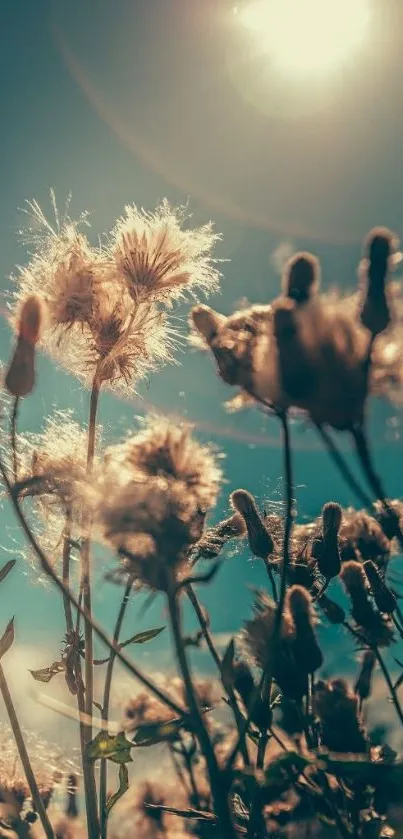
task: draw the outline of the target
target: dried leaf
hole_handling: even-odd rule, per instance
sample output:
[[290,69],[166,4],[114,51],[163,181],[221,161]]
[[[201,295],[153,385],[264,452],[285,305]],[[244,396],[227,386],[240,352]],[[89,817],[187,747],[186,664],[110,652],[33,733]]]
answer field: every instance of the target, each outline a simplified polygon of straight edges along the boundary
[[[120,644],[119,645],[119,650],[133,643],[138,644],[143,644],[151,640],[159,635],[163,630],[164,632],[165,627],[156,628],[138,633]],[[95,659],[93,662],[94,665],[101,665],[106,663],[109,661],[110,655],[105,658],[101,659]]]
[[5,655],[12,645],[14,640],[14,616],[8,624],[4,633],[0,641],[0,659]]
[[117,791],[108,798],[106,805],[106,809],[108,816],[113,807],[129,788],[128,771],[127,766],[123,762],[119,768],[119,787]]
[[55,661],[48,667],[36,670],[29,670],[29,671],[34,679],[41,682],[46,683],[50,682],[53,677],[57,674],[65,670],[65,664],[61,661]]
[[187,819],[194,820],[204,821],[212,823],[217,823],[217,818],[214,814],[207,811],[203,811],[190,808],[188,809],[181,809],[157,804],[153,804],[145,802],[144,806],[149,809],[155,809]]
[[133,744],[126,739],[124,732],[120,732],[114,736],[109,735],[106,731],[100,731],[94,739],[87,745],[87,756],[88,760],[93,761],[100,759],[108,759],[114,762],[124,764],[122,763],[133,762],[130,753]]
[[3,567],[0,571],[0,583],[6,578],[16,563],[15,559],[11,560],[9,560]]

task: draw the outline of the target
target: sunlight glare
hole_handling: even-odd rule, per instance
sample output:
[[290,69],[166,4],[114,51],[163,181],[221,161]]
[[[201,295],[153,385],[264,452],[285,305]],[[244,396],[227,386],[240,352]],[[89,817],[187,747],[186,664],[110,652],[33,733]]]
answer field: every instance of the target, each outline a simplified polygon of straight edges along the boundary
[[321,75],[333,71],[339,66],[361,46],[366,34],[370,17],[369,0],[255,0],[246,5],[234,7],[234,12],[242,26],[251,31],[262,49],[269,54],[276,67],[283,72],[296,76]]

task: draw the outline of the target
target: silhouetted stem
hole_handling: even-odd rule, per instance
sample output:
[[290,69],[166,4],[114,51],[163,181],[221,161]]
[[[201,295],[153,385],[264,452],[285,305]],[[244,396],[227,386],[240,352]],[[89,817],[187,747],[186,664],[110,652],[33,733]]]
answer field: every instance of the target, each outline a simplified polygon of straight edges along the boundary
[[[107,760],[101,760],[100,771],[99,793],[100,803],[100,813],[101,835],[102,839],[106,839],[107,831],[107,814],[106,810],[107,790]],[[105,721],[109,720],[109,712],[110,696],[114,664],[116,659],[116,653],[112,650],[109,657],[105,679],[101,719]],[[121,630],[125,614],[130,597],[133,581],[130,577],[126,585],[122,601],[117,618],[113,638],[113,643],[118,644]]]
[[40,819],[45,834],[48,839],[55,839],[55,835],[42,800],[36,780],[32,769],[22,733],[15,710],[2,665],[0,663],[0,688],[5,704],[11,727],[19,755],[30,791],[34,807]]
[[[216,665],[221,675],[222,662],[214,643],[211,633],[202,608],[193,587],[190,584],[186,586],[186,591],[198,618],[203,635],[209,650]],[[222,684],[228,696],[230,706],[231,706],[239,733],[241,731],[242,721],[242,715],[240,712],[234,691],[230,685],[227,686]],[[250,765],[250,761],[246,743],[243,743],[242,752],[246,765]]]
[[[374,467],[371,453],[365,431],[363,427],[357,427],[352,430],[352,436],[354,441],[356,452],[364,474],[377,499],[379,499],[386,513],[395,518],[393,509],[389,505],[382,482]],[[396,536],[401,546],[403,547],[403,535],[399,527],[397,527]]]
[[[70,555],[71,547],[70,543],[71,535],[71,514],[67,511],[65,521],[65,525],[63,535],[62,571],[62,578],[64,587],[69,589],[70,581]],[[73,630],[73,620],[70,600],[63,591],[63,601],[67,631],[70,632]]]
[[[388,669],[377,645],[371,644],[367,644],[373,651],[380,667],[386,683],[389,689],[391,698],[400,721],[403,726],[403,713],[397,693],[395,689]],[[355,629],[348,621],[344,621],[344,625],[352,635],[358,639],[362,643],[366,643],[360,632]]]
[[39,545],[27,522],[18,500],[13,493],[13,489],[3,463],[0,458],[0,471],[16,515],[26,537],[36,554],[44,571],[60,591],[66,593],[72,605],[85,620],[90,622],[93,630],[108,649],[116,652],[116,657],[138,681],[166,705],[178,716],[187,717],[186,711],[173,700],[150,679],[138,669],[118,645],[113,642],[97,621],[93,617],[88,615],[85,609],[69,589],[65,588],[62,581],[55,572],[50,561]]
[[370,509],[373,507],[371,499],[362,488],[355,478],[347,463],[330,435],[323,426],[316,425],[319,434],[322,439],[329,454],[344,480],[358,500],[366,507]]
[[171,577],[167,582],[168,601],[173,640],[180,669],[184,683],[188,707],[191,715],[191,722],[205,760],[210,783],[215,812],[219,823],[220,835],[225,839],[236,839],[236,834],[231,815],[229,803],[229,792],[224,774],[220,771],[209,735],[204,723],[196,697],[182,636],[180,609],[176,592],[175,582]]
[[18,465],[17,446],[16,442],[17,432],[17,426],[19,406],[20,397],[16,396],[14,400],[11,418],[11,422],[10,433],[12,454],[13,464],[13,472],[14,482],[17,482],[18,476]]

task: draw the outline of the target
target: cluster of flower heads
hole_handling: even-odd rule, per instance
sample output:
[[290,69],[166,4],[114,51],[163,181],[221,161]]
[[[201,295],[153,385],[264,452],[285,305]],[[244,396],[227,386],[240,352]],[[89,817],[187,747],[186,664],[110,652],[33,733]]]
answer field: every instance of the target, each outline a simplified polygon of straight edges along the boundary
[[36,201],[29,204],[32,220],[30,238],[34,247],[30,262],[14,277],[16,288],[11,302],[12,318],[17,325],[26,299],[36,294],[43,303],[43,322],[41,332],[41,345],[66,368],[86,382],[96,379],[115,389],[124,388],[170,359],[175,340],[175,331],[167,320],[167,311],[173,302],[188,292],[194,295],[196,290],[211,291],[217,289],[219,275],[211,252],[218,237],[213,231],[211,224],[192,229],[184,228],[185,214],[183,209],[175,210],[164,200],[154,213],[148,213],[134,206],[128,206],[103,245],[92,246],[82,229],[87,220],[85,215],[75,222],[67,215],[60,219],[55,206],[55,226],[50,225]]
[[393,234],[383,228],[375,228],[369,235],[365,244],[365,254],[360,263],[360,290],[347,296],[319,293],[320,271],[317,259],[308,253],[297,253],[286,266],[282,284],[282,295],[271,304],[250,306],[227,317],[206,306],[196,306],[192,313],[193,327],[215,356],[219,372],[224,381],[241,389],[241,396],[236,398],[236,405],[254,402],[278,409],[294,408],[306,412],[317,425],[328,424],[337,429],[350,430],[362,421],[366,398],[371,392],[401,399],[403,394],[402,329],[403,300],[399,287],[388,279],[397,257],[397,241]]
[[189,550],[202,536],[206,514],[216,501],[221,475],[216,458],[208,447],[192,439],[189,427],[174,424],[163,418],[150,417],[138,433],[129,436],[123,443],[110,446],[98,468],[94,470],[89,496],[95,526],[106,542],[113,546],[125,561],[128,571],[141,582],[155,589],[166,588],[168,571],[178,575],[187,563]]

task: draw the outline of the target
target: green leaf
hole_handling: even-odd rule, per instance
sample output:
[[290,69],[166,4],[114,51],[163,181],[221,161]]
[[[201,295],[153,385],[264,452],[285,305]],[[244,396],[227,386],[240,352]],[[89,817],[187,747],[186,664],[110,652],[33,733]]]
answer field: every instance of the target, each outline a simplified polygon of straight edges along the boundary
[[0,659],[5,655],[12,645],[14,640],[14,616],[8,624],[4,633],[0,641]]
[[222,660],[221,669],[221,675],[223,684],[225,688],[232,687],[233,683],[233,667],[235,652],[235,648],[234,639],[231,639],[227,647]]
[[285,792],[298,778],[301,773],[311,761],[293,750],[279,755],[270,762],[265,771],[265,788],[275,788],[277,794],[279,791]]
[[184,720],[180,717],[168,721],[152,723],[147,723],[139,726],[136,731],[133,741],[134,745],[138,747],[149,746],[164,742],[172,742],[176,740],[178,736],[178,732],[184,727]]
[[123,762],[119,768],[119,787],[117,791],[109,797],[106,803],[106,811],[108,816],[113,807],[129,788],[128,771],[127,766]]
[[0,571],[0,583],[6,578],[16,563],[16,559],[14,559],[7,562]]
[[29,671],[34,679],[41,682],[46,683],[50,682],[53,677],[57,674],[65,670],[65,666],[64,662],[60,661],[55,661],[48,667],[36,670],[29,670]]
[[108,759],[114,762],[123,764],[132,761],[130,753],[133,744],[127,740],[123,731],[114,736],[110,735],[105,731],[100,731],[94,739],[87,745],[87,756],[88,760],[93,761],[100,759]]
[[[119,644],[119,650],[133,643],[138,644],[143,644],[151,640],[159,635],[167,627],[162,627],[156,628],[138,633],[125,641]],[[106,663],[109,661],[110,655],[105,658],[101,659],[95,659],[93,662],[94,665],[101,665]]]

